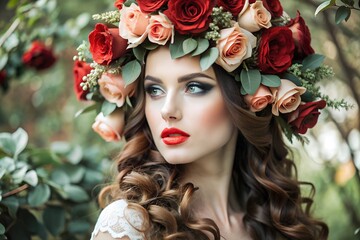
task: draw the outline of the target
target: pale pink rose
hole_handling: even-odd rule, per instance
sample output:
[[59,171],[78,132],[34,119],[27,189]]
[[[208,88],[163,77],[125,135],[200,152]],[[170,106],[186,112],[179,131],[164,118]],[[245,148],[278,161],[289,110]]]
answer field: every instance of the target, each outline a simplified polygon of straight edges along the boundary
[[241,65],[243,60],[249,58],[252,54],[252,50],[256,45],[256,37],[251,33],[246,30],[239,27],[238,23],[235,23],[233,27],[220,30],[220,39],[217,40],[217,47],[219,51],[219,56],[215,62],[226,70],[226,71],[231,72]]
[[281,79],[281,83],[280,87],[276,88],[271,88],[272,93],[275,98],[275,101],[272,107],[272,113],[277,116],[281,113],[288,113],[296,110],[300,104],[301,103],[301,99],[300,95],[301,95],[306,92],[306,88],[297,86],[292,82],[288,80],[284,79]]
[[95,119],[95,121],[92,126],[92,129],[101,136],[104,140],[108,142],[117,141],[121,140],[122,135],[125,123],[125,117],[124,113],[122,109],[117,109],[112,113],[106,116],[104,116],[102,112],[99,113]]
[[141,12],[140,8],[135,3],[131,3],[130,7],[126,7],[124,4],[120,12],[119,35],[123,38],[128,40],[129,45],[128,48],[132,48],[137,46],[143,42],[147,36],[147,27],[149,23],[149,16],[146,14]]
[[131,97],[134,94],[136,83],[134,82],[129,85],[126,86],[121,74],[116,74],[104,73],[98,81],[100,93],[108,102],[113,103],[114,103],[119,107],[123,106],[124,103],[127,96]]
[[244,96],[245,101],[250,107],[250,111],[255,112],[261,111],[262,110],[269,104],[273,103],[274,99],[273,95],[272,94],[268,87],[264,86],[265,85],[260,85],[256,92],[252,95],[249,94]]
[[150,18],[150,22],[148,26],[148,38],[150,42],[156,43],[160,45],[165,45],[167,41],[171,38],[171,43],[173,43],[174,37],[174,27],[170,20],[169,20],[165,14],[159,13],[159,15],[152,15]]
[[263,6],[263,2],[261,0],[257,0],[257,1],[251,4],[248,4],[249,0],[246,0],[246,3],[242,11],[240,12],[238,16],[238,20],[239,26],[251,32],[255,32],[260,30],[262,28],[269,28],[272,26],[270,20],[271,22],[271,13]]

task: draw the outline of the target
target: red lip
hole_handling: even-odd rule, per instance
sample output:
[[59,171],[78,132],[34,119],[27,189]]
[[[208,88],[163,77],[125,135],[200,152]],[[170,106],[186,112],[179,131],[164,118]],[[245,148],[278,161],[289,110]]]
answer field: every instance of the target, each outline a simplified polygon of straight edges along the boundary
[[190,136],[189,134],[180,130],[176,128],[166,128],[162,131],[161,136],[161,137],[163,141],[166,145],[176,145],[185,142]]

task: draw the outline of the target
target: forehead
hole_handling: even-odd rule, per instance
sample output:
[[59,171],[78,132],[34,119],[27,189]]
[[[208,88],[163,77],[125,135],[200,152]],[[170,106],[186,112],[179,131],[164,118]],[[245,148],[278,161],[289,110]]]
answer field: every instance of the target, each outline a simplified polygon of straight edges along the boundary
[[[169,77],[169,75],[174,76],[180,76],[188,74],[202,72],[200,65],[200,57],[197,56],[193,57],[190,55],[186,55],[180,58],[174,59],[171,58],[170,51],[168,47],[163,46],[156,49],[157,50],[152,50],[148,55],[145,66],[145,75],[148,75],[160,77]],[[215,74],[212,68],[210,68],[203,72],[215,79]]]

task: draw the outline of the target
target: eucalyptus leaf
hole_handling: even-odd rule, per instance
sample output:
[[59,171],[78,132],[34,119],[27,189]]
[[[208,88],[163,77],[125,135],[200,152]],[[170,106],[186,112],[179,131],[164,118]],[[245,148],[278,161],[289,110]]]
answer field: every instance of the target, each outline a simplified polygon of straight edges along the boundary
[[92,19],[91,18],[89,13],[81,13],[81,14],[77,16],[76,21],[76,23],[77,27],[81,29],[85,27],[90,23],[88,22]]
[[13,156],[16,151],[16,143],[12,137],[13,136],[9,133],[0,133],[0,149],[5,153],[11,156]]
[[38,177],[36,172],[37,171],[32,170],[28,171],[25,175],[23,181],[34,187],[38,184]]
[[96,109],[98,106],[98,104],[94,104],[92,105],[91,105],[83,109],[82,109],[75,113],[75,118],[76,118],[82,114],[95,110],[96,110]]
[[294,75],[295,74],[289,73],[285,73],[282,75],[282,79],[290,80],[292,82],[296,85],[298,86],[302,86],[301,80]]
[[281,80],[279,76],[275,75],[261,75],[261,83],[266,86],[271,87],[279,87],[281,84]]
[[19,202],[18,198],[13,196],[12,196],[2,199],[1,204],[6,206],[8,208],[9,214],[12,218],[16,219],[17,212],[20,205]]
[[313,70],[319,67],[320,67],[323,62],[325,58],[325,56],[318,54],[312,54],[310,55],[309,55],[304,59],[302,63],[303,67],[302,68],[303,70],[308,69]]
[[5,170],[6,171],[10,173],[11,172],[15,170],[16,168],[16,163],[15,165],[16,161],[12,158],[8,157],[2,157],[4,158],[0,158],[0,168]]
[[2,52],[0,48],[0,71],[3,70],[7,63],[9,58],[7,53]]
[[49,200],[50,196],[50,188],[47,184],[41,183],[29,192],[28,198],[28,202],[30,206],[39,206],[43,204]]
[[148,41],[143,41],[145,42],[141,44],[141,47],[145,48],[145,49],[150,51],[156,49],[158,46],[159,48],[159,45]]
[[201,54],[206,51],[209,47],[209,45],[210,45],[208,40],[204,38],[199,38],[197,41],[197,47],[193,53],[192,52],[192,56],[196,56]]
[[84,220],[72,220],[74,221],[70,221],[68,225],[68,231],[71,233],[80,234],[87,233],[88,231],[91,227],[90,223]]
[[317,8],[315,12],[315,16],[319,13],[335,5],[336,3],[336,1],[334,0],[328,0],[330,1],[326,1],[320,4]]
[[83,154],[82,148],[79,146],[75,146],[67,156],[67,161],[71,163],[72,164],[76,165],[77,164],[82,160]]
[[347,21],[349,18],[351,14],[351,9],[345,6],[340,6],[337,10],[335,16],[335,20],[336,24],[340,24],[343,20]]
[[65,185],[63,189],[66,194],[67,194],[68,198],[69,199],[75,202],[83,202],[89,200],[89,197],[87,193],[84,189],[79,186],[75,185]]
[[28,135],[24,129],[20,128],[18,128],[12,135],[13,138],[16,143],[16,149],[14,155],[15,158],[24,150],[28,142]]
[[182,45],[183,45],[183,50],[185,54],[187,54],[193,51],[197,48],[197,44],[198,44],[196,40],[192,38],[189,38],[185,40]]
[[12,179],[15,184],[19,184],[23,182],[25,176],[28,169],[28,166],[24,166],[20,168],[19,168],[12,173]]
[[141,73],[141,65],[136,59],[125,64],[122,68],[122,76],[125,82],[125,84],[126,86],[132,83],[137,80]]
[[219,52],[217,48],[215,47],[211,47],[213,48],[208,49],[205,53],[201,55],[200,62],[201,70],[204,71],[208,69],[208,68],[212,66],[212,65],[217,59],[219,55]]
[[50,148],[50,149],[56,153],[61,154],[66,154],[70,152],[71,150],[71,146],[69,142],[63,141],[55,141],[51,143]]
[[146,49],[140,46],[138,46],[132,49],[132,50],[136,58],[140,63],[144,63],[145,61]]
[[175,40],[173,44],[170,44],[169,48],[170,50],[171,58],[174,59],[184,56],[187,53],[184,53],[183,44],[183,43],[186,39],[186,37],[181,35],[179,35],[175,37]]
[[104,102],[103,100],[103,103],[101,107],[101,112],[102,112],[104,116],[106,116],[112,113],[116,108],[117,107],[115,103],[111,103],[105,100]]
[[54,206],[49,206],[44,209],[43,216],[42,216],[44,224],[50,233],[54,236],[56,236],[63,232],[65,227],[65,211],[62,207]]
[[74,165],[66,164],[68,165],[64,165],[62,169],[66,172],[69,178],[71,183],[79,183],[83,178],[85,174],[85,167],[84,167],[80,165]]
[[259,87],[261,82],[261,75],[259,70],[252,69],[250,70],[242,69],[240,76],[242,86],[246,92],[247,93],[251,95],[253,95]]
[[0,234],[4,234],[6,229],[5,230],[4,224],[3,226],[0,222]]
[[60,186],[64,186],[69,184],[70,183],[70,179],[67,173],[61,169],[57,169],[52,172],[50,177],[52,181],[59,185]]

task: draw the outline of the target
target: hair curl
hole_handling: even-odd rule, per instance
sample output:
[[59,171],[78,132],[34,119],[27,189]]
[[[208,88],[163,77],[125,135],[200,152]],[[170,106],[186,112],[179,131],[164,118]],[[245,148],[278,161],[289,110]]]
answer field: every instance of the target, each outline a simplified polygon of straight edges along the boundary
[[[297,178],[296,167],[293,161],[287,158],[288,150],[285,146],[280,129],[269,108],[256,115],[247,110],[238,86],[234,79],[220,67],[213,65],[227,109],[234,123],[239,130],[237,146],[232,173],[238,200],[245,214],[243,220],[245,228],[253,239],[327,239],[328,233],[328,228],[326,224],[310,216],[310,208],[313,201],[314,187],[311,183],[299,182]],[[138,84],[136,100],[133,112],[129,117],[124,136],[127,142],[119,157],[117,164],[118,172],[116,184],[104,188],[99,197],[101,205],[105,205],[105,200],[110,194],[113,199],[123,198],[129,202],[129,206],[137,209],[143,213],[145,224],[142,230],[149,239],[209,239],[209,234],[213,236],[215,240],[220,240],[220,230],[212,219],[197,219],[192,213],[189,206],[191,198],[197,189],[192,183],[181,184],[177,181],[181,173],[179,166],[168,164],[155,148],[146,119],[144,108],[145,102],[143,84]],[[301,197],[300,185],[309,185],[313,193],[308,197]]]

